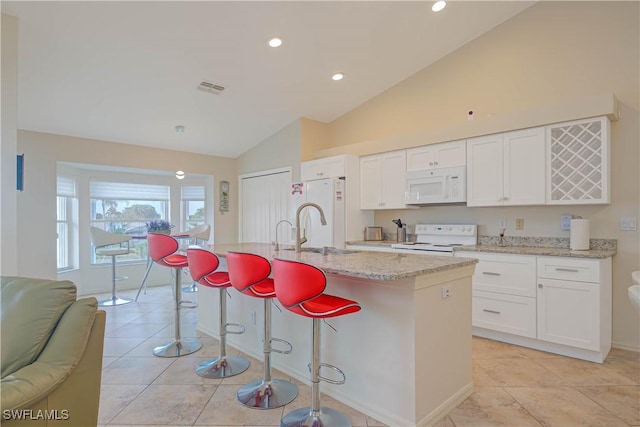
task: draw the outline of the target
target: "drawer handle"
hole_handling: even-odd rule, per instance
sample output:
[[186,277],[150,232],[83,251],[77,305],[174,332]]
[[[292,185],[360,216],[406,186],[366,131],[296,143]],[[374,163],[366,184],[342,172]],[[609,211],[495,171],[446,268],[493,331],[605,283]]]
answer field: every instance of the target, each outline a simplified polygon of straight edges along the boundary
[[484,312],[486,312],[494,314],[501,314],[501,312],[493,310],[487,309],[483,309]]
[[557,268],[554,270],[564,272],[572,272],[576,273],[580,271],[576,269],[566,268]]
[[481,274],[494,276],[498,276],[502,275],[500,273],[490,272],[484,272]]

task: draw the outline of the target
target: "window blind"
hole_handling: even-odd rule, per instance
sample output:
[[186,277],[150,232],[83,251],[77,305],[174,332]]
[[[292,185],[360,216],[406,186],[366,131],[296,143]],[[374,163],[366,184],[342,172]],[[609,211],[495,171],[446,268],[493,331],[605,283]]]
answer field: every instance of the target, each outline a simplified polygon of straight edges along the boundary
[[164,201],[169,200],[169,186],[141,184],[130,183],[112,182],[90,181],[90,197],[94,199],[129,200],[153,200]]
[[61,176],[57,176],[57,196],[64,197],[76,197],[76,180],[70,177]]
[[183,201],[198,201],[205,200],[205,186],[181,186],[182,198]]

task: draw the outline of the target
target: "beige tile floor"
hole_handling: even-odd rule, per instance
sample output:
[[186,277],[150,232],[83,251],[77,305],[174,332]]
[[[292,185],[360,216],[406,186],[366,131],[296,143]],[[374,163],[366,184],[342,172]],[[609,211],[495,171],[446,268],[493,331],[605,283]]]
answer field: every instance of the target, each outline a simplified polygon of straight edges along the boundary
[[[160,358],[152,356],[152,349],[173,337],[173,304],[169,286],[151,287],[136,303],[106,309],[107,317],[99,422],[99,426],[277,426],[283,414],[302,406],[308,406],[311,388],[294,380],[299,386],[299,397],[286,407],[267,411],[260,411],[244,408],[234,400],[238,385],[261,378],[262,363],[252,358],[249,370],[238,376],[220,380],[202,378],[195,374],[194,367],[201,361],[217,355],[218,341],[196,331],[197,309],[185,309],[182,313],[183,336],[198,336],[204,346],[197,353],[177,358]],[[435,427],[547,426],[560,427],[582,426],[589,427],[640,426],[640,353],[613,349],[604,364],[591,363],[480,338],[473,338],[473,373],[475,393],[448,414]],[[323,396],[323,404],[346,412],[355,427],[384,426],[379,422],[327,396]],[[135,296],[135,291],[122,291],[119,296]],[[272,375],[277,378],[290,378],[276,370]],[[194,294],[184,294],[184,299],[194,299]]]

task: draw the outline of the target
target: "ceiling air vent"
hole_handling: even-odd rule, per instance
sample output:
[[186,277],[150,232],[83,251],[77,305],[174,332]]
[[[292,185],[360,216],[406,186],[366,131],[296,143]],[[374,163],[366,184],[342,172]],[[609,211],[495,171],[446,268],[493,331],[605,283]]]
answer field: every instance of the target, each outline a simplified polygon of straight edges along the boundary
[[222,93],[225,89],[226,88],[222,86],[217,84],[206,81],[202,81],[197,87],[197,89],[206,92],[214,94],[218,94]]

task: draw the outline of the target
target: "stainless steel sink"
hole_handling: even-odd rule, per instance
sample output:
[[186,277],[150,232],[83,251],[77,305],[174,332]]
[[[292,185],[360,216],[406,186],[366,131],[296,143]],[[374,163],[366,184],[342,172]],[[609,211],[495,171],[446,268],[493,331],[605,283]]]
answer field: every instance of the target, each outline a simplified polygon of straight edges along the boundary
[[[351,250],[332,248],[326,248],[326,253],[327,254],[350,254],[362,252],[357,250]],[[308,247],[304,247],[300,249],[303,252],[309,252],[323,254],[325,251],[323,248]],[[284,248],[282,250],[292,251],[296,248]]]

